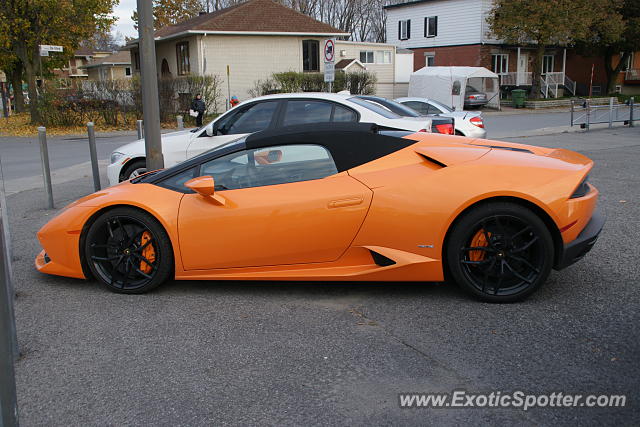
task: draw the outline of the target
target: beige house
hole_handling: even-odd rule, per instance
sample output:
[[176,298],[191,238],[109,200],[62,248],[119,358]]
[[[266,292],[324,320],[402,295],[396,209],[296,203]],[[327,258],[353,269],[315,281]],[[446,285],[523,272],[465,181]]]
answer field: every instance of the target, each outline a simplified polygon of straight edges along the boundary
[[[324,72],[323,48],[326,40],[330,38],[349,37],[349,34],[270,0],[251,0],[225,9],[195,17],[179,24],[162,28],[155,32],[157,68],[160,77],[174,77],[190,75],[218,75],[222,80],[224,98],[235,95],[241,100],[247,100],[257,81],[269,78],[273,73],[290,71],[301,72]],[[384,51],[381,57],[387,63],[377,63],[375,54],[373,62],[360,65],[380,74],[378,87],[386,94],[393,92],[395,47],[390,45],[358,43],[338,41],[336,45],[336,62],[350,58],[360,60],[361,51]],[[126,46],[131,50],[134,73],[139,70],[138,42],[134,40]],[[344,50],[344,56],[338,56]]]
[[[406,96],[408,91],[408,75],[412,70],[413,64],[413,52],[409,51],[411,63],[403,60],[407,52],[397,53],[398,49],[392,45],[380,43],[360,42],[345,41],[339,40],[336,44],[336,70],[353,71],[357,70],[361,67],[367,71],[375,74],[377,78],[376,95],[388,98],[394,98]],[[397,67],[398,63],[404,63],[407,73]],[[405,79],[404,74],[408,74]]]
[[115,52],[107,56],[97,58],[80,68],[87,70],[86,71],[89,80],[118,80],[132,77],[133,70],[132,72],[131,53],[127,50]]
[[67,64],[61,68],[53,70],[55,75],[60,78],[76,78],[85,79],[89,76],[85,66],[92,62],[108,56],[113,52],[95,51],[92,49],[82,47],[74,51],[74,56],[70,58]]

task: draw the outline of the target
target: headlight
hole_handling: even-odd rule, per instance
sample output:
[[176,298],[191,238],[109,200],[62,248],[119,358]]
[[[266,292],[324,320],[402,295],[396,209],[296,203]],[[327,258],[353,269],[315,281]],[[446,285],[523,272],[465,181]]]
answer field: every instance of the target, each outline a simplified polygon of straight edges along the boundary
[[577,188],[571,196],[570,198],[577,198],[582,197],[588,194],[590,190],[590,187],[588,183],[588,176],[584,178],[584,179]]
[[112,164],[115,163],[125,156],[125,154],[118,152],[113,152],[111,155],[110,159],[110,163]]

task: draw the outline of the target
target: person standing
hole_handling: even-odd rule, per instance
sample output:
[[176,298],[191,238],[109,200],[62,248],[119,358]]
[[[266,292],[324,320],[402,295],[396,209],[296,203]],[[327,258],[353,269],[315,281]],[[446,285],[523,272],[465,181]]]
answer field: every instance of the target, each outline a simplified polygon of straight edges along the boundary
[[196,126],[200,128],[203,124],[203,118],[206,107],[201,95],[202,94],[197,94],[193,100],[191,104],[191,109],[197,112],[196,121]]

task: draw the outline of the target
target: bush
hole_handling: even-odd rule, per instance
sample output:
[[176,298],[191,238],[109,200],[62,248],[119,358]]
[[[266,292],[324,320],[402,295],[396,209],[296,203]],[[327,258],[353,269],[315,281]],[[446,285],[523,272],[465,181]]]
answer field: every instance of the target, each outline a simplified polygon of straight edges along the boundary
[[[328,90],[328,84],[324,82],[324,75],[320,73],[284,72],[273,74],[269,79],[256,81],[253,88],[249,92],[249,96],[256,97],[274,93],[313,92],[322,92]],[[336,73],[335,80],[332,89],[333,92],[348,90],[353,94],[371,94],[375,93],[376,76],[372,73],[364,71],[347,73],[341,72]]]

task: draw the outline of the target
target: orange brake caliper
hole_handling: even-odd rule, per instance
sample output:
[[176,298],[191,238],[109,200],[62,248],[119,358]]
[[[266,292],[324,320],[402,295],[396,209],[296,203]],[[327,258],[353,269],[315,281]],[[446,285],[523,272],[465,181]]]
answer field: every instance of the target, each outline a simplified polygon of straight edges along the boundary
[[[155,250],[153,244],[149,244],[144,248],[142,252],[142,256],[152,263],[155,261]],[[141,261],[140,266],[141,271],[148,274],[152,271],[152,266],[145,261]],[[151,240],[151,234],[146,230],[141,237],[140,245],[143,246]]]
[[[471,242],[471,247],[485,247],[490,246],[488,242],[485,235],[484,229],[480,229],[473,238]],[[480,261],[484,260],[486,255],[485,251],[479,250],[474,250],[469,252],[469,261]],[[486,234],[490,237],[491,233],[487,232]]]

